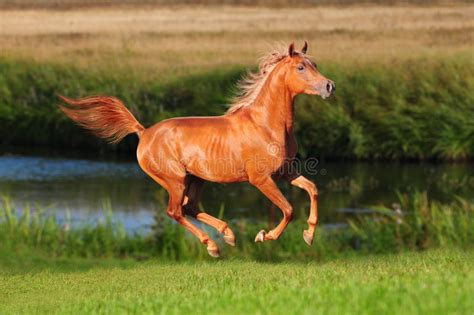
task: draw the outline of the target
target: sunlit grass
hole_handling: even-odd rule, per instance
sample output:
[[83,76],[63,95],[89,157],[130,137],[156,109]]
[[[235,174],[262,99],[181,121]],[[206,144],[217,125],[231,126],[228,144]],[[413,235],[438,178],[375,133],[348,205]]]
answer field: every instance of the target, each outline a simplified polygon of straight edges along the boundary
[[255,245],[253,237],[259,226],[243,221],[230,224],[237,236],[237,249],[226,249],[222,243],[224,259],[215,260],[208,257],[205,248],[179,226],[168,221],[158,220],[153,238],[127,236],[111,218],[93,226],[67,226],[68,222],[58,223],[54,218],[25,208],[19,214],[6,198],[0,207],[0,313],[137,313],[192,313],[196,314],[219,313],[245,314],[252,313],[286,314],[290,313],[307,314],[317,313],[410,314],[426,314],[469,313],[473,309],[474,279],[474,205],[464,200],[458,200],[448,205],[429,201],[424,193],[411,196],[400,195],[401,208],[405,211],[401,216],[384,207],[376,208],[373,214],[350,221],[350,228],[332,231],[319,227],[313,248],[308,248],[301,236],[304,222],[293,222],[278,241]]
[[[470,314],[474,308],[474,252],[451,249],[393,255],[386,255],[345,258],[322,263],[300,263],[297,258],[285,263],[263,263],[248,261],[169,263],[154,261],[143,263],[128,263],[120,265],[112,262],[103,265],[76,268],[52,261],[42,269],[15,271],[0,271],[0,312],[5,314],[18,313],[107,313],[112,314],[123,313],[132,314],[155,313],[178,314],[255,314],[382,314]],[[77,267],[85,263],[76,261]]]

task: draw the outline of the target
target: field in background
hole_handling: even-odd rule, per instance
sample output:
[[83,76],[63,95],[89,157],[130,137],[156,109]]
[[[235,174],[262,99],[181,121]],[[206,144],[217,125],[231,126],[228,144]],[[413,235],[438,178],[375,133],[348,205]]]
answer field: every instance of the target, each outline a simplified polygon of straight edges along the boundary
[[120,68],[146,73],[152,78],[161,79],[211,70],[222,67],[253,66],[259,56],[273,48],[278,43],[285,45],[294,40],[300,47],[304,39],[308,40],[310,45],[309,53],[322,65],[329,63],[345,64],[383,62],[411,58],[449,57],[460,53],[467,54],[472,53],[474,38],[474,5],[451,5],[442,7],[417,7],[411,6],[313,7],[295,8],[187,6],[170,7],[80,8],[65,11],[47,10],[0,10],[0,28],[1,56],[75,65],[89,68],[115,69]]
[[27,9],[36,8],[65,10],[69,9],[84,8],[128,7],[137,7],[189,5],[202,5],[206,6],[221,5],[225,5],[257,7],[269,7],[278,8],[291,7],[328,6],[379,5],[393,6],[402,4],[405,5],[420,5],[424,6],[435,5],[443,5],[466,4],[470,2],[469,0],[363,0],[359,1],[355,0],[43,0],[39,1],[35,0],[0,0],[0,9],[12,9],[16,8]]

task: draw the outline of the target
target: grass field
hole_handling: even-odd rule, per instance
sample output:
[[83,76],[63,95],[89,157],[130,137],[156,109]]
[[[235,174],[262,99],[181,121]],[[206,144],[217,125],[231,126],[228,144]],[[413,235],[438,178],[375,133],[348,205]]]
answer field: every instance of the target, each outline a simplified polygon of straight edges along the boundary
[[195,5],[197,4],[206,6],[219,5],[235,5],[251,7],[270,7],[275,8],[320,6],[342,6],[346,5],[350,6],[359,5],[383,5],[392,6],[401,4],[406,5],[420,5],[424,6],[437,5],[443,5],[464,4],[469,3],[469,0],[364,0],[360,1],[354,0],[320,0],[316,1],[312,0],[60,0],[43,0],[39,1],[31,0],[0,0],[0,8],[5,9],[29,9],[36,8],[45,9],[64,10],[80,8],[90,8],[125,7],[139,7],[189,5]]
[[280,264],[237,261],[224,261],[204,263],[165,263],[157,261],[142,263],[103,261],[96,265],[90,262],[50,262],[41,269],[37,267],[30,270],[20,261],[13,267],[5,266],[0,260],[0,313],[61,313],[154,314],[158,313],[175,314],[359,314],[467,314],[474,312],[474,251],[436,250],[392,255],[343,258],[324,263],[300,263],[296,261]]
[[383,62],[411,58],[447,57],[472,50],[474,41],[474,5],[453,4],[448,6],[385,6],[280,8],[225,6],[132,7],[80,8],[65,11],[47,10],[0,10],[0,40],[2,44],[0,55],[49,62],[72,64],[88,68],[116,69],[122,68],[148,74],[152,78],[164,79],[224,67],[253,66],[258,58],[279,43],[287,45],[292,41],[297,41],[299,47],[305,38],[310,44],[309,52],[322,65],[329,63],[345,64]]

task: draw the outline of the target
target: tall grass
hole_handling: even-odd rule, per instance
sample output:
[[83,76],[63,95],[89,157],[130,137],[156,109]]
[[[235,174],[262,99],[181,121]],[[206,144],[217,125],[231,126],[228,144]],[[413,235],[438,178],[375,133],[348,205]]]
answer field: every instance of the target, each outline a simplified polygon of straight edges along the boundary
[[406,210],[403,216],[386,208],[380,208],[371,216],[365,216],[349,222],[351,227],[358,239],[358,248],[363,251],[372,252],[384,252],[403,249],[416,250],[422,250],[432,247],[441,247],[455,245],[468,246],[474,244],[474,204],[460,198],[448,205],[437,202],[430,202],[426,193],[418,193],[412,196],[400,195],[401,208]]
[[[467,247],[474,245],[474,204],[460,199],[450,204],[443,204],[429,201],[426,194],[416,194],[412,196],[400,195],[400,201],[404,214],[397,213],[387,208],[377,208],[372,215],[349,220],[346,228],[319,227],[312,247],[307,247],[302,238],[302,232],[306,225],[304,221],[293,222],[278,241],[255,245],[254,238],[261,225],[241,220],[230,224],[237,237],[237,248],[226,247],[221,241],[221,248],[225,257],[238,257],[242,258],[275,261],[293,258],[304,260],[320,260],[356,252],[369,253],[381,253],[453,246]],[[168,220],[158,220],[153,232],[149,235],[128,235],[120,224],[113,221],[111,215],[103,222],[90,227],[85,225],[73,227],[67,222],[59,224],[54,216],[24,208],[20,215],[13,208],[8,198],[4,198],[0,206],[0,246],[3,251],[18,251],[39,250],[58,257],[112,257],[144,259],[155,257],[170,260],[207,259],[206,248],[180,226]]]
[[[471,57],[462,54],[455,57],[431,60],[415,59],[388,63],[384,62],[364,66],[331,64],[322,66],[321,71],[336,82],[338,89],[335,98],[325,101],[315,97],[300,96],[296,103],[296,130],[301,157],[305,158],[311,156],[332,158],[385,159],[411,159],[466,160],[474,158],[474,93],[474,63]],[[90,71],[80,70],[70,66],[17,61],[0,57],[0,123],[1,143],[12,145],[39,145],[64,148],[86,148],[92,150],[122,150],[135,151],[137,141],[133,135],[116,148],[112,148],[77,128],[60,113],[55,106],[58,102],[57,94],[78,97],[94,94],[105,94],[117,96],[125,103],[146,127],[168,117],[188,115],[218,115],[224,112],[235,83],[245,70],[240,68],[222,69],[165,82],[145,79],[137,73]]]

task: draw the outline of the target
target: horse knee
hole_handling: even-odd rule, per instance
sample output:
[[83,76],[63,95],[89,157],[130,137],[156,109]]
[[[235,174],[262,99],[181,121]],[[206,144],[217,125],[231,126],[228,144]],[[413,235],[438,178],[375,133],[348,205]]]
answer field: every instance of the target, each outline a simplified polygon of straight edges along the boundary
[[318,190],[316,185],[312,182],[309,182],[309,184],[308,191],[311,196],[317,198],[318,194]]

